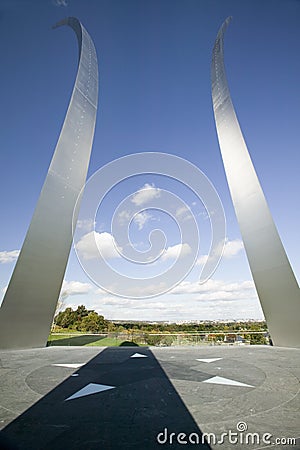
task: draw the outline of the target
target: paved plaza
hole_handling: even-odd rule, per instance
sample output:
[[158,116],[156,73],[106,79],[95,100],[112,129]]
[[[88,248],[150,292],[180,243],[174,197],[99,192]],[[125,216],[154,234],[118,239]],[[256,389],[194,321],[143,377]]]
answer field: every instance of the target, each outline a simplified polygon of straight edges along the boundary
[[163,347],[136,347],[103,348],[91,347],[51,347],[43,349],[0,352],[0,378],[1,394],[0,399],[1,449],[38,450],[116,450],[143,450],[163,448],[186,449],[200,448],[207,449],[243,449],[282,448],[300,449],[299,431],[300,427],[299,398],[300,350],[261,346]]

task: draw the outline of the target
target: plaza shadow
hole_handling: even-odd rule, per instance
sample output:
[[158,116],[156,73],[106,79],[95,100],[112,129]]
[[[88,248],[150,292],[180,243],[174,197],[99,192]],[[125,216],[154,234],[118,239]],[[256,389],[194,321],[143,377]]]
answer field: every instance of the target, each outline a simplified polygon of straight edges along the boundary
[[[2,430],[2,440],[6,439],[6,445],[0,448],[24,450],[75,450],[79,449],[90,450],[152,450],[160,448],[185,449],[193,448],[210,449],[211,447],[205,442],[201,431],[157,360],[149,348],[112,347],[102,351],[74,374],[60,384]],[[88,385],[101,389],[105,385],[107,390],[75,398],[69,398]],[[185,433],[187,438],[199,439],[200,444],[188,443],[184,444],[177,441],[178,433]],[[31,389],[38,384],[42,372],[37,372],[35,379],[31,376]],[[183,434],[179,439],[184,440]]]
[[83,346],[94,342],[104,340],[105,336],[90,335],[86,334],[88,335],[72,336],[60,339],[52,340],[48,340],[47,344],[48,348],[50,346]]

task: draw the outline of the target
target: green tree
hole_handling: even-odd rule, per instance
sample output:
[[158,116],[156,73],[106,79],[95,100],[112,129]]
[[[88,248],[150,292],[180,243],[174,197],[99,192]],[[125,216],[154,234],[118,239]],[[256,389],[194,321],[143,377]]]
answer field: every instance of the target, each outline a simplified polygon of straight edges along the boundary
[[79,321],[84,317],[88,315],[90,311],[88,311],[84,305],[79,305],[77,308],[76,313],[77,317],[77,321],[78,319]]
[[146,334],[145,336],[145,340],[147,344],[152,346],[156,346],[160,344],[162,340],[162,336],[158,335],[154,335]]
[[251,334],[250,337],[250,345],[266,345],[267,343],[267,341],[264,335],[262,334]]
[[90,311],[89,314],[82,319],[79,327],[80,331],[95,333],[108,330],[107,329],[107,322],[104,318],[103,316],[99,315],[94,311]]
[[165,335],[154,335],[146,334],[145,336],[145,340],[148,345],[157,346],[171,346],[174,341],[176,338],[176,337],[169,335],[171,336]]
[[69,307],[65,309],[67,310],[61,312],[56,316],[55,320],[55,324],[63,328],[68,328],[74,325],[76,321],[76,314],[71,307]]

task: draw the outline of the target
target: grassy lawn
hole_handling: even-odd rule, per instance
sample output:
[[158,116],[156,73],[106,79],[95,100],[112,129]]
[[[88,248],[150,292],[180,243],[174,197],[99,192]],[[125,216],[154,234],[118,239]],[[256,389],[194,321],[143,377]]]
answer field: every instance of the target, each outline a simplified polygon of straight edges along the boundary
[[119,346],[122,342],[123,341],[114,338],[110,338],[108,337],[86,344],[89,346]]
[[[61,334],[63,335],[55,334],[51,334],[48,339],[48,346],[111,346],[130,345],[130,342],[108,337],[103,337],[94,335],[82,334]],[[138,344],[132,343],[133,346]]]

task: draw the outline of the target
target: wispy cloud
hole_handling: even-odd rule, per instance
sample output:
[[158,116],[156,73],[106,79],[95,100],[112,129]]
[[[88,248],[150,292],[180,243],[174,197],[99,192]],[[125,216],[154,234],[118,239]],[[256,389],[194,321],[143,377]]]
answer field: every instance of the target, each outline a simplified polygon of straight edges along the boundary
[[145,204],[154,199],[160,197],[161,193],[160,189],[155,187],[155,185],[153,184],[146,183],[144,186],[133,195],[131,200],[136,206],[140,206]]
[[191,212],[188,207],[184,206],[177,208],[175,215],[178,219],[183,220],[188,220],[192,218]]
[[55,6],[60,7],[67,7],[68,5],[68,1],[66,0],[53,0],[53,2],[52,2]]
[[19,255],[20,251],[21,250],[14,250],[10,251],[1,251],[0,254],[0,263],[4,264],[9,263],[15,262]]
[[123,210],[119,213],[118,212],[118,217],[120,225],[128,224],[131,218],[131,215],[129,211]]
[[137,225],[139,230],[143,229],[144,225],[152,218],[152,215],[144,211],[142,211],[134,216],[133,220]]
[[95,227],[95,221],[92,219],[86,219],[82,220],[78,220],[77,223],[77,227],[78,229],[82,229],[83,231],[88,232],[92,231]]

